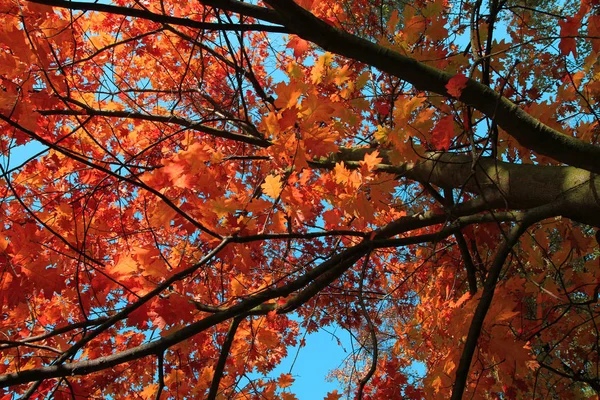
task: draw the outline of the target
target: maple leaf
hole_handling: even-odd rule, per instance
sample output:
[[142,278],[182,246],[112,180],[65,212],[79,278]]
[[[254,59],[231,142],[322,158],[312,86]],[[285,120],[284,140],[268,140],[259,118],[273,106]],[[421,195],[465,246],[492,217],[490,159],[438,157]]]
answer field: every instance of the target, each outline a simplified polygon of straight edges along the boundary
[[461,93],[466,86],[468,81],[468,79],[464,74],[460,73],[453,77],[449,80],[445,87],[450,95],[456,98],[460,98]]
[[137,261],[133,259],[130,255],[122,254],[119,258],[118,262],[113,266],[109,268],[110,273],[114,274],[118,276],[129,276],[137,272],[139,267]]
[[[541,13],[498,7],[490,21],[479,20],[478,47],[462,53],[461,37],[478,36],[464,21],[477,16],[477,2],[423,1],[383,10],[378,2],[321,0],[238,2],[145,1],[143,8],[121,1],[99,7],[55,0],[52,7],[25,0],[0,0],[0,152],[4,168],[0,188],[0,312],[3,324],[0,351],[0,397],[24,396],[29,382],[39,381],[38,392],[62,395],[65,378],[74,396],[105,398],[161,397],[294,399],[291,374],[270,375],[297,341],[304,347],[304,333],[342,326],[358,338],[390,339],[393,346],[380,357],[361,396],[374,399],[501,396],[518,398],[534,392],[545,398],[581,398],[583,382],[572,372],[583,371],[590,383],[600,378],[587,364],[598,356],[594,309],[600,275],[594,231],[600,227],[600,206],[594,201],[598,184],[598,125],[593,110],[600,96],[598,0],[583,0],[551,17],[551,6],[538,3]],[[333,374],[348,383],[371,359],[365,350],[359,360],[350,356]],[[528,227],[539,209],[558,197],[561,205]],[[365,324],[357,295],[359,282],[374,326]],[[550,20],[558,21],[558,49],[546,42]],[[476,63],[477,55],[486,55],[470,79],[458,72]],[[265,374],[248,385],[234,385],[253,371]],[[463,98],[468,87],[469,106],[457,107],[454,99]],[[408,379],[421,362],[423,379]],[[476,136],[459,135],[456,120]],[[336,390],[326,395],[328,400],[341,398]],[[373,136],[377,148],[364,149]],[[218,15],[234,19],[219,24]]]
[[578,34],[581,23],[580,18],[576,17],[567,17],[558,21],[558,23],[561,29],[560,31],[561,37],[559,45],[560,50],[563,55],[568,56],[571,52],[575,56],[577,55],[576,42],[575,38]]
[[311,77],[312,83],[317,84],[323,81],[323,79],[326,75],[327,71],[329,68],[333,60],[333,56],[330,52],[326,52],[318,58],[311,70]]
[[335,391],[329,392],[327,394],[324,398],[324,400],[338,400],[342,397],[341,394],[339,394],[337,390],[333,390]]
[[273,199],[277,199],[281,193],[283,184],[279,175],[268,175],[265,179],[264,183],[261,186],[264,194]]
[[364,160],[360,162],[360,165],[366,167],[367,171],[372,171],[379,164],[384,160],[380,157],[378,157],[380,153],[376,150],[366,154],[365,153]]
[[298,0],[297,3],[297,4],[306,9],[309,10],[313,8],[315,6],[321,1],[319,0]]
[[299,89],[296,84],[292,83],[287,84],[282,82],[275,87],[275,91],[277,95],[277,99],[275,100],[275,104],[278,108],[283,109],[291,108],[297,104],[298,100],[302,94],[302,90]]
[[451,140],[455,136],[454,131],[454,121],[453,116],[446,116],[441,119],[437,123],[435,127],[432,132],[431,144],[432,144],[434,148],[447,150],[450,146]]
[[343,161],[341,162],[336,164],[334,168],[335,178],[336,182],[339,183],[343,183],[348,181],[350,175],[350,171],[349,170],[345,168]]
[[267,348],[272,348],[276,346],[280,343],[280,339],[278,334],[273,330],[266,328],[262,328],[258,333],[257,340]]
[[309,42],[297,36],[293,36],[288,42],[287,47],[293,49],[294,57],[297,59],[303,56],[309,49]]
[[295,379],[293,378],[291,374],[281,374],[277,381],[278,386],[283,389],[291,386]]
[[588,22],[587,29],[589,37],[595,37],[591,41],[592,48],[596,53],[600,53],[600,15],[590,15],[588,18]]

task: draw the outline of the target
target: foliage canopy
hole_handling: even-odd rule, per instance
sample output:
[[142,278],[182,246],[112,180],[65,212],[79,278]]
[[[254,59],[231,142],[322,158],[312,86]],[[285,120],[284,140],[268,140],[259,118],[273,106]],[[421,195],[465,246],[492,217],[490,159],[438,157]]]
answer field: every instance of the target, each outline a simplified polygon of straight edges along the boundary
[[[600,62],[600,3],[596,0],[539,1],[369,0],[160,1],[116,0],[110,4],[59,0],[0,0],[0,135],[2,198],[0,205],[0,393],[31,398],[296,398],[288,391],[294,376],[268,374],[304,334],[333,324],[351,332],[360,345],[337,374],[346,389],[327,396],[366,398],[584,398],[600,393],[599,326],[600,269],[595,231],[600,227]],[[24,145],[41,152],[16,163],[14,152]],[[424,376],[414,375],[415,361],[424,366]]]

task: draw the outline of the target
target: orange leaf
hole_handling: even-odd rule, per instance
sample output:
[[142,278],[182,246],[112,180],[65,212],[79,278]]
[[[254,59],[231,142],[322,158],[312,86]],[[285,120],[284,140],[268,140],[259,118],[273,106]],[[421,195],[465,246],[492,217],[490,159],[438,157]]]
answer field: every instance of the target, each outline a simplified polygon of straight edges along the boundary
[[335,181],[338,183],[345,183],[349,180],[351,173],[352,172],[347,169],[346,169],[344,164],[343,161],[341,162],[336,164],[334,168],[334,173]]
[[296,85],[291,83],[287,84],[282,82],[275,86],[275,91],[278,97],[275,101],[275,106],[281,109],[291,108],[297,104],[298,100],[302,93],[302,90],[298,89]]
[[283,389],[291,386],[295,379],[293,378],[291,374],[281,374],[277,381],[278,386]]
[[329,391],[324,399],[325,400],[338,400],[341,398],[341,394],[339,394],[337,390],[330,392]]
[[379,153],[377,150],[372,152],[364,155],[364,160],[359,162],[361,163],[360,164],[367,167],[368,172],[369,171],[373,170],[376,166],[376,165],[380,164],[383,159],[379,157]]
[[292,48],[294,52],[294,57],[297,58],[301,57],[308,51],[309,47],[309,42],[296,36],[295,36],[291,39],[290,39],[286,47],[288,48]]
[[261,186],[264,194],[273,199],[277,199],[282,191],[282,185],[281,178],[277,175],[268,175],[265,179],[264,183]]

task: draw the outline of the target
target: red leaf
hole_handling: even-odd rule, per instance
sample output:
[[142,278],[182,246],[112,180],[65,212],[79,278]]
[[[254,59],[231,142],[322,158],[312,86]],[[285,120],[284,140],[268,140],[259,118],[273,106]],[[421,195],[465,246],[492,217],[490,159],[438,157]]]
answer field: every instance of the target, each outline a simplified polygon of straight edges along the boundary
[[575,57],[577,55],[576,50],[576,42],[574,36],[578,35],[581,22],[581,19],[577,17],[567,17],[567,18],[558,22],[561,29],[560,33],[561,37],[559,45],[559,49],[563,55],[568,56],[572,52]]
[[456,75],[449,80],[447,85],[445,86],[447,90],[448,94],[454,97],[459,98],[469,79],[463,74],[461,73]]
[[450,147],[451,140],[454,136],[454,121],[452,116],[446,116],[439,121],[435,127],[432,132],[432,144],[436,149],[441,150],[441,149],[446,150]]
[[308,51],[309,47],[309,42],[297,36],[295,36],[291,39],[290,39],[286,47],[288,48],[292,48],[294,51],[294,56],[296,59],[302,56]]
[[594,37],[596,38],[591,40],[592,49],[596,52],[600,52],[600,15],[591,15],[588,19],[588,26],[587,28],[589,37]]

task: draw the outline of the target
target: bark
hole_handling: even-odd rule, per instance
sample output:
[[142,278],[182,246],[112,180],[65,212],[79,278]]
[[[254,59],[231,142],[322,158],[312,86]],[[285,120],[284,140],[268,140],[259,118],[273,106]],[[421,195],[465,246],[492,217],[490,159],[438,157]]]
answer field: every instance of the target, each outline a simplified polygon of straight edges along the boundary
[[[378,166],[381,171],[389,172],[415,181],[432,184],[444,188],[462,188],[466,191],[478,196],[477,201],[484,203],[491,209],[525,210],[549,204],[554,204],[555,216],[560,216],[600,228],[600,177],[587,170],[569,166],[554,166],[506,163],[489,158],[480,158],[473,168],[473,159],[468,156],[451,153],[427,153],[421,162],[396,165],[390,164],[385,150],[378,150],[384,161]],[[312,167],[332,168],[336,162],[342,161],[350,167],[357,167],[359,161],[364,159],[364,155],[375,150],[367,148],[342,149],[338,154],[312,163]],[[465,205],[459,203],[455,207],[456,211]]]

